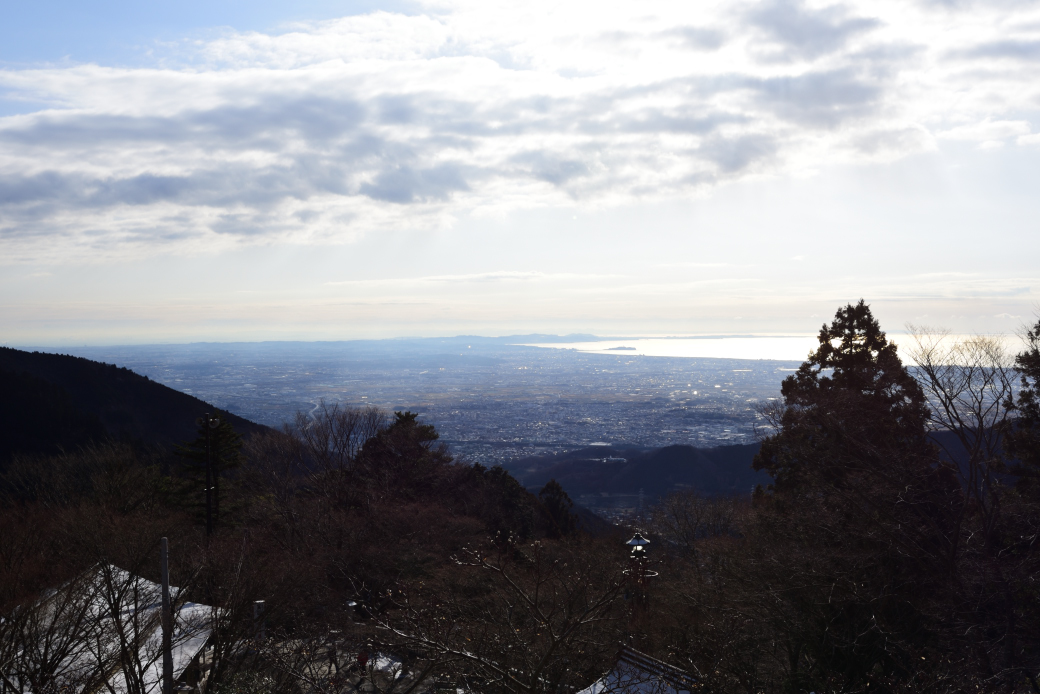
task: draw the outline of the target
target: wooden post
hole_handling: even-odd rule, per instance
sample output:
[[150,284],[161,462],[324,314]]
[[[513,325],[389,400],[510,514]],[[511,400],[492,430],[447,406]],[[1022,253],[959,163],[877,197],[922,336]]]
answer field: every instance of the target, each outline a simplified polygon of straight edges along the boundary
[[173,694],[173,671],[172,648],[173,614],[170,593],[168,557],[168,544],[167,537],[162,537],[160,543],[162,594],[161,614],[162,634],[162,653],[163,661],[162,690],[163,694]]

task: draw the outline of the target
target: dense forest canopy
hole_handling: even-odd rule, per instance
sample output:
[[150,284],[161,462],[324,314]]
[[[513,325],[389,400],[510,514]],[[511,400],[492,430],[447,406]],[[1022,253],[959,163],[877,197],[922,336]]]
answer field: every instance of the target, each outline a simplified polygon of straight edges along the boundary
[[[1015,358],[982,339],[958,348],[956,361],[924,332],[908,368],[863,301],[841,308],[819,335],[819,346],[783,385],[753,465],[770,477],[749,496],[704,495],[694,490],[668,495],[632,528],[591,527],[580,520],[565,487],[552,478],[534,495],[503,469],[454,459],[433,427],[410,412],[387,413],[326,403],[280,430],[235,431],[221,412],[209,429],[190,418],[180,447],[165,451],[101,437],[53,455],[17,454],[0,479],[0,674],[13,691],[79,691],[102,682],[102,672],[70,674],[62,658],[89,635],[89,623],[53,609],[57,601],[74,606],[80,578],[94,566],[115,566],[156,581],[158,538],[169,537],[174,580],[192,600],[217,607],[206,667],[206,689],[216,692],[423,692],[438,689],[520,693],[577,691],[605,673],[619,644],[635,647],[688,673],[704,692],[877,692],[1040,691],[1040,600],[1037,544],[1040,520],[1040,323],[1028,333],[1026,349]],[[77,416],[64,396],[55,399],[54,435],[97,431],[98,421]],[[365,678],[368,655],[393,659],[397,676]],[[650,539],[645,559],[633,560],[625,542],[638,529]],[[253,607],[259,599],[265,603],[262,635]],[[144,667],[127,656],[120,668]]]

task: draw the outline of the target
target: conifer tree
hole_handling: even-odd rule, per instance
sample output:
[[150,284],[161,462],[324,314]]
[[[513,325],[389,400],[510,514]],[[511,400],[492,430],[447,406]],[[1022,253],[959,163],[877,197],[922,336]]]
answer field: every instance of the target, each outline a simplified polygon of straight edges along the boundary
[[1015,430],[1009,437],[1008,448],[1015,461],[1012,470],[1020,479],[1016,486],[1021,494],[1035,501],[1040,501],[1040,319],[1037,324],[1026,333],[1027,348],[1016,357],[1016,367],[1021,377],[1021,389],[1012,406],[1014,412],[1017,416]]
[[538,495],[541,502],[543,511],[546,521],[546,532],[548,536],[557,538],[570,535],[575,531],[577,523],[577,517],[572,513],[573,503],[563,488],[555,479],[551,479],[542,489]]
[[775,488],[795,487],[814,478],[834,483],[856,472],[878,471],[908,457],[927,458],[930,452],[926,428],[929,413],[924,393],[899,359],[896,346],[888,341],[865,301],[839,309],[832,324],[821,327],[818,347],[792,376],[782,382],[783,404],[772,414],[777,433],[765,439],[753,465],[775,477]]
[[791,660],[790,686],[807,690],[823,686],[820,676],[837,677],[853,690],[879,678],[898,680],[920,667],[920,651],[935,640],[936,601],[946,586],[957,541],[957,510],[963,495],[954,475],[941,463],[927,433],[929,411],[923,391],[903,364],[864,301],[839,309],[832,323],[821,328],[818,347],[782,386],[782,403],[770,413],[776,432],[763,441],[753,466],[773,476],[772,494],[757,494],[762,537],[770,537],[776,553],[761,564],[773,566],[762,580],[779,582],[785,616],[776,626],[791,633],[791,646],[799,656]]
[[180,493],[188,506],[200,509],[202,513],[206,512],[205,505],[207,478],[211,478],[213,526],[219,525],[221,513],[221,478],[242,463],[242,438],[229,423],[227,413],[219,411],[209,420],[217,426],[207,425],[204,417],[199,420],[196,439],[176,447],[174,452],[185,461],[182,473],[184,481]]

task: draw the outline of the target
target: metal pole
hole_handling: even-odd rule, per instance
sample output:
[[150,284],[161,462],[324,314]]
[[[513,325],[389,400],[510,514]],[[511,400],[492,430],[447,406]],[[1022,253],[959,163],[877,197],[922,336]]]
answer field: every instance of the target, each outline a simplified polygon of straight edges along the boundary
[[254,632],[256,632],[258,640],[265,640],[265,623],[266,625],[265,610],[266,606],[264,600],[258,600],[253,603]]
[[162,537],[160,543],[161,572],[162,590],[162,601],[161,610],[163,665],[163,673],[162,688],[163,694],[172,694],[173,688],[172,632],[173,624],[173,615],[170,594],[168,558],[168,544],[167,537]]

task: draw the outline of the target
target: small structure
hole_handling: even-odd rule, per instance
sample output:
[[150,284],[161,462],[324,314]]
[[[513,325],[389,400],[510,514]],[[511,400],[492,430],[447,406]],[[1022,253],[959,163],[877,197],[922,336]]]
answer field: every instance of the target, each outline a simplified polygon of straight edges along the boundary
[[617,654],[614,667],[608,674],[577,694],[689,694],[697,689],[697,680],[681,670],[631,648],[622,645]]
[[[81,693],[101,691],[111,694],[160,694],[162,690],[162,671],[161,586],[112,565],[100,565],[57,588],[50,590],[34,603],[21,606],[10,615],[5,625],[6,657],[0,659],[0,692],[15,694],[53,690]],[[196,685],[200,656],[210,636],[218,609],[184,600],[173,587],[173,629],[171,643],[174,680],[187,679],[187,685]]]

